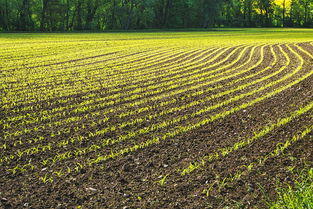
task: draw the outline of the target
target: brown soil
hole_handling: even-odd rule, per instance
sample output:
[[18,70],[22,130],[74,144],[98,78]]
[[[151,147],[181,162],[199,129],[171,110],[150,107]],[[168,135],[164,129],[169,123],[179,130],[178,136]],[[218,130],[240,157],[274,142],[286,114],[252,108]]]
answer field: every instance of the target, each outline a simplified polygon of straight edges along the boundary
[[[289,171],[291,167],[297,169],[313,166],[313,132],[288,148],[283,155],[268,159],[265,164],[256,167],[236,181],[228,182],[225,187],[219,189],[215,182],[233,175],[237,172],[246,170],[243,166],[255,162],[275,149],[278,144],[292,137],[304,128],[313,124],[313,110],[274,130],[247,146],[209,163],[205,166],[185,176],[180,175],[179,170],[209,154],[249,137],[263,128],[274,123],[313,101],[313,76],[271,97],[230,115],[201,127],[142,149],[96,164],[74,170],[78,163],[84,164],[89,159],[128,147],[136,143],[143,142],[156,136],[161,136],[172,130],[178,125],[189,125],[247,102],[251,101],[287,84],[312,71],[313,60],[294,47],[291,47],[304,58],[305,63],[301,70],[291,78],[269,88],[196,117],[188,119],[151,133],[139,135],[123,142],[102,148],[96,152],[89,152],[77,157],[72,157],[48,166],[41,165],[41,161],[67,151],[98,144],[103,137],[95,137],[79,143],[75,142],[64,147],[55,147],[60,140],[80,135],[85,135],[107,126],[117,124],[150,114],[161,112],[165,108],[175,107],[234,88],[273,73],[285,64],[285,60],[275,45],[274,50],[278,57],[278,62],[272,69],[246,80],[241,81],[231,86],[226,85],[231,81],[252,74],[269,66],[273,58],[270,54],[269,47],[265,48],[266,55],[264,63],[243,75],[205,86],[202,89],[224,84],[224,88],[213,90],[200,95],[182,99],[178,99],[192,91],[188,91],[170,98],[149,102],[136,107],[126,107],[128,103],[139,100],[137,99],[106,107],[92,110],[100,111],[116,107],[123,107],[120,112],[108,114],[109,121],[105,124],[94,127],[87,124],[103,119],[103,115],[60,126],[45,129],[0,141],[8,143],[8,149],[1,149],[0,158],[37,145],[52,144],[53,149],[31,155],[26,155],[8,162],[0,164],[0,208],[74,208],[80,206],[85,208],[223,208],[227,206],[231,208],[266,208],[266,202],[275,200],[277,181],[292,183],[298,174]],[[282,46],[293,61],[284,71],[261,83],[255,84],[247,88],[201,104],[188,109],[169,114],[119,130],[114,131],[105,137],[117,138],[122,134],[185,115],[189,115],[198,110],[259,88],[292,72],[299,66],[300,62],[286,47]],[[176,102],[164,107],[156,107],[152,111],[144,112],[128,117],[120,118],[116,116],[123,111],[131,111],[147,105],[154,105],[177,97]],[[66,171],[70,168],[71,172],[61,177],[53,176],[53,182],[44,183],[38,178],[47,173],[50,174],[61,169]],[[61,130],[70,126],[74,128],[84,124],[85,128],[55,137],[50,137],[51,131]],[[34,143],[27,143],[13,147],[11,140],[23,140],[45,135],[45,140]],[[29,169],[24,172],[11,173],[7,169],[29,163],[35,165],[34,170]],[[80,95],[72,95],[71,105],[83,102]],[[43,102],[37,110],[49,110],[60,105],[56,103],[51,106],[45,106]],[[11,115],[10,110],[0,111],[0,117],[5,118]],[[259,58],[257,54],[244,68],[251,66],[257,62]],[[35,127],[41,124],[45,125],[52,124],[52,120],[41,123],[35,123],[27,127]],[[25,127],[17,121],[12,133]],[[304,43],[299,45],[312,53],[313,47]],[[213,184],[212,192],[207,196],[202,192]],[[70,114],[53,120],[67,119],[76,114]],[[248,59],[246,54],[235,66],[239,65]],[[224,65],[237,58],[235,53]],[[105,91],[97,93],[99,97],[107,96]],[[159,181],[167,175],[163,186]],[[182,85],[176,89],[191,87]],[[255,54],[261,53],[259,47]]]

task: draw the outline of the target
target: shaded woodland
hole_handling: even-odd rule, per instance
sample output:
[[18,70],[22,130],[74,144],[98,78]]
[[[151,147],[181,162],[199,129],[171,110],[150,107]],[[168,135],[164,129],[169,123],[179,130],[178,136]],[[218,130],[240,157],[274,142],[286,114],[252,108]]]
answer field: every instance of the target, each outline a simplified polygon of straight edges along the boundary
[[189,28],[230,27],[313,27],[313,0],[201,0],[0,0],[0,30],[5,31],[80,31],[85,30],[90,31],[144,29]]

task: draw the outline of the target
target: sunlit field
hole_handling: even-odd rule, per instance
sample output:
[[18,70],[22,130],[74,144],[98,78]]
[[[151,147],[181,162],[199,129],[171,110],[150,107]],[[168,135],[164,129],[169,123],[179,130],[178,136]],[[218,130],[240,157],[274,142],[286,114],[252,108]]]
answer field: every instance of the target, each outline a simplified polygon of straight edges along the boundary
[[26,207],[39,208],[215,208],[249,206],[264,208],[268,202],[274,201],[277,194],[275,188],[277,181],[283,181],[292,184],[293,170],[312,165],[313,159],[313,29],[224,29],[207,31],[154,31],[119,33],[99,33],[87,34],[81,33],[63,34],[9,33],[0,35],[0,197],[2,206],[16,208]]

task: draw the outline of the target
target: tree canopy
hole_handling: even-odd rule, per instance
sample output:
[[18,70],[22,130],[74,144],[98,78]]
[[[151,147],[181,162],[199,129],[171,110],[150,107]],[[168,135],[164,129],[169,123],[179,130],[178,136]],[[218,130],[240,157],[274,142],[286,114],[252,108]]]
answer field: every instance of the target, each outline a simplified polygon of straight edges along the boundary
[[106,30],[111,29],[124,30],[134,29],[191,28],[224,27],[313,27],[313,0],[0,0],[0,30],[5,31],[57,31]]

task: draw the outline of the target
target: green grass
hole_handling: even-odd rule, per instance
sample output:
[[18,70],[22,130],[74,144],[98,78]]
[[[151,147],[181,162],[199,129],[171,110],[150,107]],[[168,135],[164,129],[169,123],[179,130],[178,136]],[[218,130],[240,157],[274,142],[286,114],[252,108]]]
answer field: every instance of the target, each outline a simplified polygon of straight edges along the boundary
[[19,40],[23,42],[35,39],[37,40],[42,39],[53,41],[54,40],[65,40],[63,39],[80,40],[105,41],[112,40],[116,41],[121,40],[125,41],[128,40],[152,40],[169,41],[174,39],[178,41],[181,41],[186,44],[186,42],[197,42],[199,46],[216,45],[229,45],[247,43],[245,44],[266,43],[281,43],[300,42],[311,41],[313,36],[313,29],[276,28],[227,28],[225,29],[214,29],[198,30],[200,29],[168,30],[164,31],[160,30],[142,30],[127,32],[114,31],[98,33],[14,33],[0,33],[0,39],[3,43],[6,41],[10,43],[13,38],[16,43]]
[[271,204],[270,208],[273,209],[280,209],[284,208],[289,209],[312,209],[313,207],[313,168],[312,168],[299,179],[301,180],[296,181],[294,187],[288,185],[288,188],[284,188],[278,189],[278,200],[275,202]]

